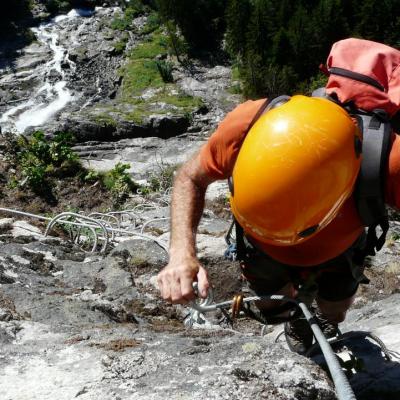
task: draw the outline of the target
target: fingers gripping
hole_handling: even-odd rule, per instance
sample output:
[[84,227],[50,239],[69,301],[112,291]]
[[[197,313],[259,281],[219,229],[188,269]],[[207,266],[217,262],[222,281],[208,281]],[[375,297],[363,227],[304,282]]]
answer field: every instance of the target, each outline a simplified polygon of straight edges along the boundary
[[195,298],[195,295],[192,284],[197,279],[199,283],[199,293],[201,297],[206,297],[209,285],[206,271],[197,261],[189,264],[185,263],[178,266],[171,264],[167,265],[159,274],[157,279],[161,295],[163,299],[174,304],[185,304],[191,301]]

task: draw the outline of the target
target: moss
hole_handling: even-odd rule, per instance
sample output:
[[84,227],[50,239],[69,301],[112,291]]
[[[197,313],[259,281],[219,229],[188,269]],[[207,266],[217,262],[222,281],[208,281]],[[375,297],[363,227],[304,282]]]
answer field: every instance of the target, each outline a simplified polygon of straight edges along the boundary
[[113,126],[117,126],[117,122],[110,114],[110,110],[108,111],[103,111],[105,112],[101,114],[91,115],[90,118],[91,120],[101,125]]
[[113,43],[114,49],[115,54],[122,54],[125,50],[129,38],[127,34],[124,34],[119,40]]
[[[149,35],[146,41],[140,44],[130,52],[128,60],[124,66],[120,68],[119,73],[123,79],[122,89],[119,98],[121,105],[125,103],[132,106],[127,112],[121,111],[122,107],[113,111],[120,113],[122,118],[140,124],[151,114],[165,114],[172,111],[172,108],[178,108],[178,110],[173,110],[174,113],[189,114],[203,105],[202,100],[179,92],[175,84],[164,82],[157,66],[157,61],[168,54],[168,45],[166,36],[162,33],[161,29],[157,29],[153,33]],[[140,97],[145,90],[150,88],[159,89],[157,94],[150,99],[146,100]],[[163,103],[172,106],[162,109],[156,104]]]
[[157,101],[172,105],[182,109],[185,112],[192,111],[199,108],[204,104],[201,98],[190,96],[182,93],[178,93],[180,94],[174,95],[168,94],[157,97]]
[[164,84],[158,70],[154,60],[140,59],[138,60],[130,60],[123,68],[122,74],[123,76],[123,85],[122,94],[123,98],[135,96],[139,96],[146,88],[153,87],[160,87]]
[[[180,114],[185,115],[189,114],[198,109],[203,105],[203,101],[199,98],[189,96],[182,93],[178,94],[170,94],[166,89],[163,93],[159,93],[150,101],[146,101],[140,98],[129,96],[124,97],[118,105],[105,109],[103,113],[96,114],[91,116],[91,119],[97,123],[112,126],[116,126],[117,122],[113,115],[119,115],[122,119],[140,124],[142,124],[146,118],[153,114],[163,115],[172,112],[176,115]],[[159,103],[164,103],[173,107],[170,108],[167,107],[162,109],[159,107]],[[122,111],[124,104],[129,106],[129,111]],[[168,85],[167,89],[175,88],[175,85]],[[136,91],[139,86],[136,86]]]
[[160,31],[156,31],[148,37],[147,41],[143,42],[133,49],[130,55],[130,59],[142,59],[146,58],[148,59],[152,59],[159,55],[166,55],[168,50],[168,46],[167,39]]
[[[176,95],[166,94],[157,95],[156,99],[157,103],[165,103],[178,108],[180,110],[174,110],[174,114],[189,114],[200,107],[203,103],[201,99],[181,94]],[[140,124],[144,122],[145,118],[153,114],[163,115],[171,111],[169,108],[161,109],[156,103],[150,103],[136,99],[130,102],[135,105],[132,111],[123,114],[126,119]]]
[[131,112],[126,114],[125,115],[126,120],[139,124],[139,125],[143,123],[146,117],[147,117],[154,113],[153,112],[146,110],[142,108],[138,107],[138,108]]

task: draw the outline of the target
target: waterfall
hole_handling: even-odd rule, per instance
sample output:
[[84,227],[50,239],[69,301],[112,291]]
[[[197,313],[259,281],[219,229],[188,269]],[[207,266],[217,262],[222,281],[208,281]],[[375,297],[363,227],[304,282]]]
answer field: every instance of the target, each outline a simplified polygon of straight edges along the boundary
[[38,126],[42,125],[70,102],[74,100],[75,96],[68,88],[64,70],[61,65],[66,62],[72,70],[75,67],[73,62],[69,60],[67,50],[59,44],[60,24],[64,21],[76,18],[93,16],[94,11],[90,10],[73,9],[66,15],[61,15],[54,18],[49,22],[40,24],[37,28],[31,28],[40,44],[50,49],[52,53],[52,57],[50,61],[38,67],[38,70],[34,72],[39,76],[42,83],[38,88],[33,89],[30,99],[9,109],[0,117],[0,127],[4,130],[9,130],[19,133],[23,133],[26,128]]

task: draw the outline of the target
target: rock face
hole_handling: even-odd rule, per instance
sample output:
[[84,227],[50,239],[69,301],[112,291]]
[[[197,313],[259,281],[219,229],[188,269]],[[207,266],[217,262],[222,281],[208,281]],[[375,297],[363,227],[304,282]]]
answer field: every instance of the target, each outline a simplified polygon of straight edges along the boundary
[[[16,129],[21,132],[30,127],[40,128],[42,124],[62,117],[61,112],[73,112],[94,101],[112,96],[118,85],[116,73],[121,61],[121,56],[115,54],[114,43],[120,39],[120,33],[108,27],[118,10],[114,8],[97,9],[96,13],[77,10],[70,11],[67,15],[59,16],[32,29],[38,41],[23,49],[12,64],[7,64],[7,59],[2,59],[0,65],[6,65],[0,71],[0,81],[2,89],[0,100],[0,109],[3,113],[1,121],[3,129]],[[29,119],[29,113],[36,113],[36,120]],[[56,130],[61,129],[59,121]]]
[[[58,238],[43,236],[43,229],[13,218],[0,219],[0,383],[2,398],[15,400],[30,399],[166,399],[261,399],[326,400],[335,399],[334,389],[324,369],[324,361],[318,352],[310,360],[289,352],[283,340],[275,340],[283,326],[268,327],[264,336],[260,335],[260,323],[247,319],[239,319],[232,328],[219,312],[206,316],[207,320],[199,329],[185,328],[184,321],[190,310],[186,307],[169,305],[159,299],[156,281],[157,272],[167,263],[167,255],[157,242],[139,237],[120,237],[104,254],[87,252],[91,246],[81,247]],[[58,21],[55,44],[60,50],[56,68],[42,69],[57,53],[43,44],[35,43],[24,49],[12,63],[3,60],[0,76],[0,111],[5,115],[11,104],[19,105],[46,82],[50,84],[64,80],[71,99],[45,123],[46,132],[64,129],[74,132],[80,142],[74,147],[87,167],[99,170],[111,169],[117,162],[130,163],[132,174],[136,180],[149,181],[166,167],[182,163],[202,145],[210,132],[239,99],[228,90],[232,83],[230,69],[223,65],[207,66],[197,60],[189,71],[176,64],[173,71],[176,87],[185,94],[200,97],[204,104],[188,116],[171,107],[166,113],[156,112],[167,106],[159,100],[160,92],[151,88],[142,94],[154,109],[141,124],[124,118],[133,105],[117,102],[122,83],[116,71],[124,61],[114,46],[120,34],[109,29],[109,22],[119,9],[99,9],[93,17],[71,16]],[[394,220],[386,248],[371,261],[366,273],[373,283],[360,288],[353,308],[343,326],[343,331],[371,331],[381,337],[392,352],[392,361],[384,360],[379,346],[360,336],[335,345],[359,400],[391,400],[400,396],[400,365],[395,357],[400,348],[398,329],[400,322],[398,289],[400,281],[398,227]],[[226,202],[227,184],[219,182],[208,188],[205,214],[197,237],[199,258],[208,270],[217,300],[228,300],[243,289],[237,263],[226,261],[222,256],[226,247],[224,236],[231,222],[218,216],[228,214]],[[169,240],[169,191],[149,205],[134,197],[132,210],[119,214],[121,228],[152,236],[166,247]],[[128,46],[134,47],[140,39],[134,34],[129,37]],[[53,34],[53,25],[44,28],[44,33]],[[39,92],[38,101],[45,100],[45,93]],[[139,25],[145,22],[144,16],[134,22]]]
[[[122,243],[106,257],[90,257],[72,246],[51,238],[22,237],[17,244],[15,238],[2,234],[0,248],[0,315],[1,365],[0,382],[4,399],[36,398],[47,399],[56,395],[61,399],[81,398],[140,399],[190,398],[239,399],[269,398],[284,399],[334,399],[334,391],[324,372],[309,360],[290,353],[279,344],[272,344],[269,338],[252,334],[221,330],[201,331],[186,330],[182,322],[187,312],[186,308],[170,306],[159,300],[151,279],[166,262],[166,254],[154,243],[137,239]],[[45,374],[46,380],[37,379]]]
[[[94,11],[86,10],[72,10],[67,15],[59,16],[32,29],[38,41],[19,51],[12,61],[5,51],[5,57],[0,59],[0,110],[2,114],[0,125],[3,130],[16,130],[21,133],[41,129],[47,132],[66,131],[73,133],[80,142],[97,140],[116,141],[121,139],[154,136],[165,138],[173,137],[190,132],[198,134],[206,132],[218,122],[224,113],[232,108],[238,101],[238,96],[226,91],[231,85],[231,72],[229,68],[219,65],[212,67],[196,62],[188,68],[175,62],[173,72],[174,83],[161,88],[151,88],[128,99],[121,94],[121,87],[124,83],[119,69],[126,64],[126,55],[118,47],[126,48],[128,52],[147,40],[147,36],[140,31],[146,23],[146,16],[139,17],[132,23],[135,28],[127,33],[112,28],[113,21],[121,17],[121,9],[115,8],[98,8]],[[184,95],[202,99],[202,104],[188,109],[158,100],[167,93],[179,96]],[[138,108],[137,103],[138,99],[146,104]]]
[[[104,255],[87,253],[76,246],[60,239],[42,236],[40,229],[11,218],[0,220],[0,363],[2,367],[0,382],[4,398],[16,400],[27,398],[51,399],[56,395],[61,399],[79,398],[90,399],[101,397],[107,399],[198,399],[202,398],[223,399],[335,399],[335,391],[323,368],[325,362],[318,352],[308,359],[289,352],[283,340],[275,341],[282,326],[270,327],[262,337],[259,323],[248,319],[239,319],[232,330],[220,314],[206,315],[207,323],[195,329],[186,328],[183,322],[189,311],[186,307],[169,305],[159,299],[155,276],[167,261],[167,253],[154,241],[138,237],[122,241]],[[341,330],[358,332],[358,336],[335,344],[358,400],[394,399],[400,391],[400,365],[394,352],[400,349],[398,330],[400,322],[398,285],[400,276],[393,257],[397,257],[400,245],[393,241],[365,272],[374,281],[359,291],[355,307],[350,313]],[[199,229],[198,242],[199,257],[208,270],[217,301],[229,299],[243,288],[238,265],[221,258],[225,247],[222,235],[229,223],[216,217],[208,208]],[[144,207],[135,223],[139,227],[150,221],[143,232],[167,243],[168,239],[168,226],[162,218],[168,217],[168,207],[157,208]],[[392,352],[392,361],[385,360],[380,345],[359,335],[365,331],[371,331],[379,336]],[[378,276],[384,276],[388,283],[381,289]],[[122,224],[122,229],[133,229],[125,219]]]

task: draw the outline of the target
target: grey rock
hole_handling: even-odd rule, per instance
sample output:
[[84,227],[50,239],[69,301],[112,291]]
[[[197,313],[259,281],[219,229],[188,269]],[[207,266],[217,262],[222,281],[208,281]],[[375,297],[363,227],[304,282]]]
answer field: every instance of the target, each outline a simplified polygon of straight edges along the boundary
[[164,250],[160,248],[157,244],[151,241],[140,239],[132,239],[132,240],[121,242],[110,254],[110,256],[117,257],[126,250],[129,255],[130,260],[129,261],[132,266],[139,267],[145,263],[147,265],[156,267],[161,265],[166,264],[168,260],[168,258]]

